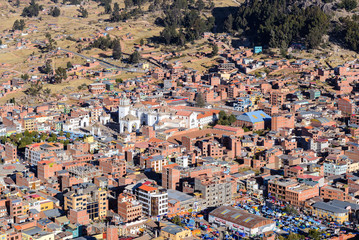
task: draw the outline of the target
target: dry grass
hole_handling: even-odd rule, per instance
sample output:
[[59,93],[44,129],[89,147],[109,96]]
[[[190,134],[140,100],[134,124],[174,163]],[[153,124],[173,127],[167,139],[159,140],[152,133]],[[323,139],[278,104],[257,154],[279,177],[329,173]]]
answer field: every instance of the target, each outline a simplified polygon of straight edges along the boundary
[[244,1],[242,0],[235,1],[231,0],[213,0],[215,5],[215,7],[227,7],[238,6],[238,2],[237,4],[238,1],[240,3]]
[[0,104],[3,104],[10,100],[10,99],[15,98],[15,100],[20,98],[26,95],[25,94],[23,91],[19,90],[19,91],[12,93],[0,98]]
[[110,78],[113,79],[120,79],[125,80],[133,78],[140,77],[141,75],[140,73],[128,72],[124,72],[120,74]]
[[[45,84],[43,89],[48,88],[51,90],[51,93],[73,93],[77,91],[78,91],[77,87],[83,84],[87,84],[88,85],[94,82],[94,81],[84,78],[79,78],[81,79],[72,80],[68,82],[64,82],[60,84]],[[74,90],[71,90],[72,89]]]

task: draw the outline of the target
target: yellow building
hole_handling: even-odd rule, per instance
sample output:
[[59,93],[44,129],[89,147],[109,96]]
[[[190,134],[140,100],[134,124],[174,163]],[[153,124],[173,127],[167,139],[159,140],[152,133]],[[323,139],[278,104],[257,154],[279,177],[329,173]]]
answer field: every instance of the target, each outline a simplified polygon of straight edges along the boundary
[[312,205],[312,215],[321,218],[336,222],[341,223],[348,221],[349,217],[348,209],[338,206],[336,206],[336,204],[332,202],[324,203],[326,202],[317,202]]
[[359,170],[359,162],[356,162],[352,161],[348,163],[348,167],[347,171],[350,172],[355,172]]
[[34,118],[24,118],[23,123],[23,127],[26,132],[26,130],[31,131],[35,131],[36,129],[36,123]]
[[68,192],[64,196],[64,209],[67,210],[71,209],[80,210],[86,210],[89,212],[89,216],[91,220],[96,220],[105,217],[107,213],[108,207],[107,192],[101,189],[97,189],[96,185],[87,187],[81,188]]
[[6,240],[7,238],[7,234],[5,233],[0,233],[0,240]]
[[40,203],[40,207],[41,211],[43,211],[50,210],[54,208],[54,204],[53,202],[49,200],[44,200],[46,201],[41,201]]
[[188,229],[181,227],[172,223],[170,223],[161,229],[161,231],[160,235],[166,239],[175,240],[180,240],[192,236],[192,232]]
[[84,140],[84,142],[89,143],[93,143],[94,141],[94,137],[92,136],[87,136]]

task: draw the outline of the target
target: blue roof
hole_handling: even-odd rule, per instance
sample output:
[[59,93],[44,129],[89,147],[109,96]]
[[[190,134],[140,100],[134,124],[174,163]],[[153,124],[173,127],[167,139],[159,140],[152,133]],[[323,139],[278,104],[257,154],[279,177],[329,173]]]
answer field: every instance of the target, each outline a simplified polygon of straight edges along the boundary
[[260,122],[267,121],[271,120],[271,116],[270,116],[264,112],[260,110],[258,111],[248,112],[243,114],[239,116],[237,116],[237,120],[245,121],[247,122],[256,123]]

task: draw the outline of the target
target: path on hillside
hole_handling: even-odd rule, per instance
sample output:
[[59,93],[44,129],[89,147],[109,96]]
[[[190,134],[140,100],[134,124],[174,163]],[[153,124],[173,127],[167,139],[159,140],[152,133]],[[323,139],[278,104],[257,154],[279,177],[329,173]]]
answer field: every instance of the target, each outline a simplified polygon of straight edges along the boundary
[[134,68],[128,68],[119,66],[102,59],[93,57],[86,56],[82,54],[70,50],[64,49],[59,47],[58,50],[73,54],[82,58],[95,61],[99,61],[101,65],[107,68],[114,68],[122,71],[131,72],[135,72],[144,73],[147,71],[142,69],[133,67]]

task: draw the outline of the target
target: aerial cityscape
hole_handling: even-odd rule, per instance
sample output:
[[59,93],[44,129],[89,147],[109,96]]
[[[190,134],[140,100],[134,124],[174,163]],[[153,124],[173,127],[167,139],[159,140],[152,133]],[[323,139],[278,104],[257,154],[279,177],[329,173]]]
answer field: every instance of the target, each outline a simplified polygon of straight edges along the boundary
[[359,7],[356,0],[25,0],[0,0],[0,240],[102,240],[190,240],[195,239],[228,240],[250,239],[254,240],[359,239],[359,53]]

